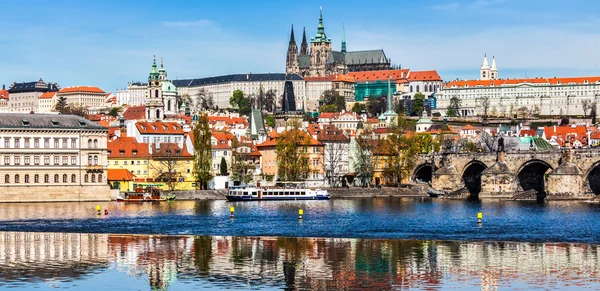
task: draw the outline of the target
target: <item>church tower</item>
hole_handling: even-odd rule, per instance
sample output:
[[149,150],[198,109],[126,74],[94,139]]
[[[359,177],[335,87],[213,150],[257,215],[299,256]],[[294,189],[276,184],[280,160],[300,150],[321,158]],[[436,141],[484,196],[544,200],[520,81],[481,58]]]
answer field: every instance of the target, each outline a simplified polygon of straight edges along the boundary
[[156,57],[154,57],[151,71],[148,78],[148,82],[146,98],[146,119],[149,121],[155,121],[163,119],[164,111],[164,106],[162,96],[162,86],[163,78],[166,79],[166,72],[161,68],[162,73],[157,70]]
[[345,55],[347,51],[346,45],[345,34],[345,29],[343,24],[342,31],[342,38],[341,49],[341,53]]
[[303,33],[302,42],[300,50],[300,56],[307,56],[309,55],[309,51],[307,42],[306,37],[306,32],[304,27],[303,29]]
[[495,58],[493,55],[492,65],[490,71],[490,79],[493,80],[498,80],[498,70],[496,66]]
[[320,14],[317,35],[311,39],[310,58],[310,76],[315,77],[320,77],[326,75],[326,63],[331,53],[331,39],[326,37],[323,21],[322,12],[322,8],[320,8]]
[[295,41],[293,26],[292,26],[290,39],[288,49],[286,60],[286,73],[289,74],[298,74],[299,72],[298,55],[298,48]]
[[492,73],[488,64],[487,56],[485,54],[484,57],[483,63],[480,69],[480,80],[490,80],[491,78],[490,74]]

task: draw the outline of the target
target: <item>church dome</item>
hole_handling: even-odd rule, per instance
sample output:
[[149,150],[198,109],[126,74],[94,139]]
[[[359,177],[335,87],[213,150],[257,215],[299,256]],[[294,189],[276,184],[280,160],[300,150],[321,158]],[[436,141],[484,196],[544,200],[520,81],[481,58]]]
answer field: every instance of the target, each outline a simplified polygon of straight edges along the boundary
[[169,81],[163,81],[162,84],[162,92],[177,92],[177,89],[175,85],[174,85]]

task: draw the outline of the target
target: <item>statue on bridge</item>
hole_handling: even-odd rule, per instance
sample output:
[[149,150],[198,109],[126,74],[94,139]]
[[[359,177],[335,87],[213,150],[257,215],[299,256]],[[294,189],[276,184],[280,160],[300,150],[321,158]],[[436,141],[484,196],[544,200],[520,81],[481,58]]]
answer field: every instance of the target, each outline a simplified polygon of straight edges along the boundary
[[498,143],[497,148],[497,152],[503,152],[505,151],[505,147],[504,140],[502,136],[500,136],[497,143]]

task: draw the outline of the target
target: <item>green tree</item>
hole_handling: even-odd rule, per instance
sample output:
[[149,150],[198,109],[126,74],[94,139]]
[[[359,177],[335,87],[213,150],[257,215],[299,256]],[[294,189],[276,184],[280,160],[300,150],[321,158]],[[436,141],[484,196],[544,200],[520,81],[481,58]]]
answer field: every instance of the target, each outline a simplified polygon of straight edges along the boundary
[[66,114],[64,113],[67,107],[67,101],[66,97],[62,96],[60,97],[59,97],[55,105],[54,110],[62,114]]
[[300,129],[301,123],[295,120],[291,120],[288,125],[291,129],[284,132],[278,136],[275,152],[277,157],[278,171],[278,176],[281,181],[301,181],[307,178],[309,170],[307,151],[307,145],[309,142],[309,136]]
[[419,92],[418,92],[414,95],[413,99],[412,110],[412,115],[421,115],[424,108],[424,104],[425,96],[423,93]]
[[459,109],[461,108],[462,100],[459,98],[455,96],[450,99],[450,103],[447,110],[447,114],[445,115],[453,117],[454,116],[459,116]]
[[198,189],[207,189],[209,183],[213,177],[211,169],[212,155],[212,151],[211,140],[212,136],[209,125],[208,115],[204,112],[199,114],[199,120],[194,124],[193,133],[194,154],[193,159],[193,172]]
[[234,108],[236,108],[240,115],[244,115],[248,116],[251,111],[250,103],[248,99],[244,94],[245,93],[241,90],[235,90],[229,100],[230,105]]
[[266,124],[271,127],[274,128],[276,124],[276,123],[275,119],[273,115],[267,115],[265,119]]
[[367,101],[366,108],[367,111],[370,116],[375,117],[382,113],[382,110],[385,106],[385,102],[383,98],[379,97],[379,98],[370,96],[372,97],[368,97]]
[[420,149],[417,143],[417,135],[412,132],[407,132],[410,128],[410,124],[404,115],[399,115],[396,123],[391,129],[391,134],[387,136],[385,150],[387,153],[387,159],[386,168],[384,172],[389,183],[395,183],[399,186],[408,176],[412,168],[414,168],[416,161],[416,156],[420,153]]
[[434,139],[432,135],[428,133],[421,133],[416,136],[415,141],[417,148],[419,153],[429,153],[433,151],[434,151],[434,147],[435,143]]
[[329,112],[339,112],[345,109],[345,99],[342,95],[341,97],[338,92],[332,89],[330,90],[325,90],[322,95],[322,106],[330,105],[334,105],[336,111],[326,111]]
[[227,163],[224,157],[222,157],[220,164],[220,175],[222,176],[226,176],[228,168]]
[[326,105],[322,105],[319,109],[319,111],[320,113],[325,112],[339,112],[337,106],[334,104],[328,104]]
[[115,117],[117,117],[119,112],[121,108],[119,107],[114,107],[113,109],[112,107],[108,114],[109,115]]
[[351,110],[351,111],[357,113],[357,114],[361,114],[363,109],[364,109],[364,105],[360,103],[356,102],[356,104],[355,102]]

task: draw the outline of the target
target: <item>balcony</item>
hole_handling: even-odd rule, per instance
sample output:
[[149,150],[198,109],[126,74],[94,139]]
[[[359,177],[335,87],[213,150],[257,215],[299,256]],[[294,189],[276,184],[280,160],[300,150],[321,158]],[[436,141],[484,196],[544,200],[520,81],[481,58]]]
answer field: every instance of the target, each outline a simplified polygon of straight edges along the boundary
[[103,167],[102,165],[86,165],[85,168],[86,171],[89,172],[102,172],[104,168]]

